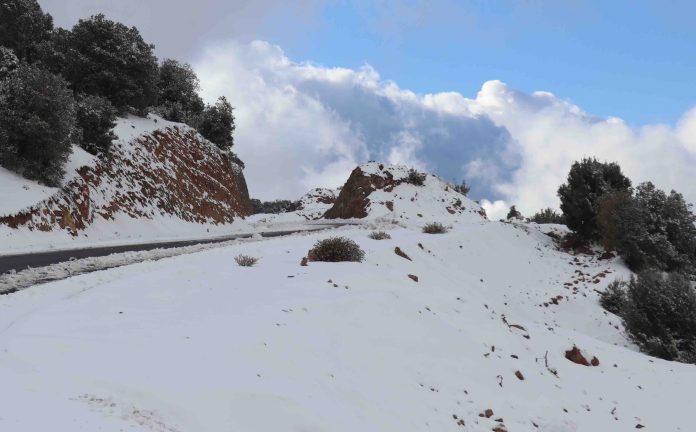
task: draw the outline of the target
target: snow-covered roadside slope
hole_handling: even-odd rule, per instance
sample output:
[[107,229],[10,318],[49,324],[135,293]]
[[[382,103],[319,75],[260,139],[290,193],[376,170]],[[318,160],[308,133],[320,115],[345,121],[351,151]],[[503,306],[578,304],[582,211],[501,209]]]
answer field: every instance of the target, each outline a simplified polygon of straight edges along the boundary
[[[7,216],[21,211],[45,199],[58,192],[60,188],[49,187],[27,179],[0,166],[0,216]],[[77,146],[73,146],[73,150],[65,167],[65,172],[64,185],[78,175],[78,171],[82,166],[92,165],[95,161],[94,157]]]
[[[390,230],[392,240],[370,241],[364,228],[343,228],[339,233],[355,240],[367,252],[364,263],[298,263],[315,241],[328,233],[260,241],[85,275],[0,297],[0,430],[204,431],[502,431],[519,432],[634,431],[639,424],[647,431],[691,431],[696,420],[692,395],[696,367],[645,357],[625,341],[618,318],[600,309],[596,294],[615,278],[628,275],[620,262],[558,252],[551,239],[532,226],[476,221],[456,224],[448,234],[432,235],[398,227]],[[564,358],[574,344],[599,366],[582,366]],[[255,268],[237,267],[233,259],[239,252],[262,258]],[[410,261],[393,252],[398,245]]]
[[426,174],[423,185],[408,184],[409,167],[371,162],[355,168],[341,190],[332,208],[323,216],[327,219],[342,219],[395,220],[408,224],[420,224],[430,222],[450,222],[480,221],[486,218],[485,213],[479,205],[451,188],[448,184],[438,177],[431,174]]
[[248,229],[241,219],[252,211],[240,163],[232,156],[221,151],[186,125],[168,122],[153,115],[147,118],[132,116],[118,120],[115,132],[117,136],[108,155],[80,168],[77,174],[60,189],[44,200],[33,204],[28,210],[0,218],[0,254],[55,248],[90,246],[221,235]]

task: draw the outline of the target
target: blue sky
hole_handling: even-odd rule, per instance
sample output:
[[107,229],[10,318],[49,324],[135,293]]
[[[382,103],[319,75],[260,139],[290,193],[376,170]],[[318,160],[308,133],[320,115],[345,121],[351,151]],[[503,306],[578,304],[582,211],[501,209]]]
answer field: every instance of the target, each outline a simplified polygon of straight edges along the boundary
[[456,91],[473,97],[484,81],[499,79],[522,91],[545,90],[572,101],[594,115],[621,117],[633,124],[673,123],[696,102],[696,2],[682,1],[531,1],[459,1],[406,2],[400,9],[390,1],[382,7],[340,1],[321,7],[318,20],[304,37],[288,39],[285,34],[267,38],[283,47],[291,58],[310,60],[328,66],[358,67],[366,63],[372,65],[384,79],[394,80],[402,87],[421,93]]

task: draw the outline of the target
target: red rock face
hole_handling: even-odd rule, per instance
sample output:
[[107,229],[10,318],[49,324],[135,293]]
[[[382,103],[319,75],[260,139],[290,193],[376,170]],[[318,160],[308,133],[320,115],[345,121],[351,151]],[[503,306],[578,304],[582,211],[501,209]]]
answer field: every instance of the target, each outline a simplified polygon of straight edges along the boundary
[[59,228],[68,230],[75,235],[98,219],[112,219],[118,212],[134,218],[150,218],[159,214],[173,216],[189,222],[206,223],[231,223],[236,217],[250,215],[252,210],[247,188],[240,164],[230,155],[219,151],[190,129],[167,128],[139,138],[125,146],[115,146],[111,153],[98,161],[95,165],[81,168],[78,176],[67,184],[56,194],[25,211],[15,215],[0,218],[0,222],[13,228],[24,227],[34,230],[48,231]]
[[384,177],[376,175],[366,175],[358,166],[351,174],[336,200],[333,207],[327,211],[323,218],[330,219],[340,219],[363,218],[367,217],[367,208],[369,203],[368,196],[376,190],[381,189],[389,191],[402,182],[393,178],[392,174],[387,171],[384,172]]

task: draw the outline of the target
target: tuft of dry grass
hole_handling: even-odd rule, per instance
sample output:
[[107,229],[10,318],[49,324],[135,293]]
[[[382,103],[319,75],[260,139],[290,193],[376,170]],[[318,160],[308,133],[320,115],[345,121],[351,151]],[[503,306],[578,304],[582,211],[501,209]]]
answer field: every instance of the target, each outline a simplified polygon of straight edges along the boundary
[[371,239],[376,240],[380,240],[391,239],[391,236],[387,233],[383,231],[373,231],[367,236]]
[[422,231],[423,233],[434,234],[441,234],[445,233],[449,231],[449,228],[438,222],[427,223],[424,227],[423,225]]
[[240,254],[234,258],[236,262],[239,266],[246,267],[251,267],[255,265],[259,260],[259,258],[253,257],[246,255]]

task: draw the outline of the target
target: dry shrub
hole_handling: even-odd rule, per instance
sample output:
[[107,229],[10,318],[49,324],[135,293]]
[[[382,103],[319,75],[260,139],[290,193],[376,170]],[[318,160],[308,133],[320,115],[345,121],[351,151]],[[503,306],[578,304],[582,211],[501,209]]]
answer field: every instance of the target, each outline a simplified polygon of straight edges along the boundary
[[445,233],[449,231],[449,228],[438,222],[427,223],[424,227],[423,225],[422,231],[423,233],[434,234],[441,234]]
[[363,261],[365,253],[354,241],[345,237],[330,237],[316,242],[308,254],[309,261],[334,262],[359,262]]
[[259,258],[253,257],[246,255],[240,254],[234,258],[236,262],[239,266],[246,267],[251,267],[255,265],[259,260]]

